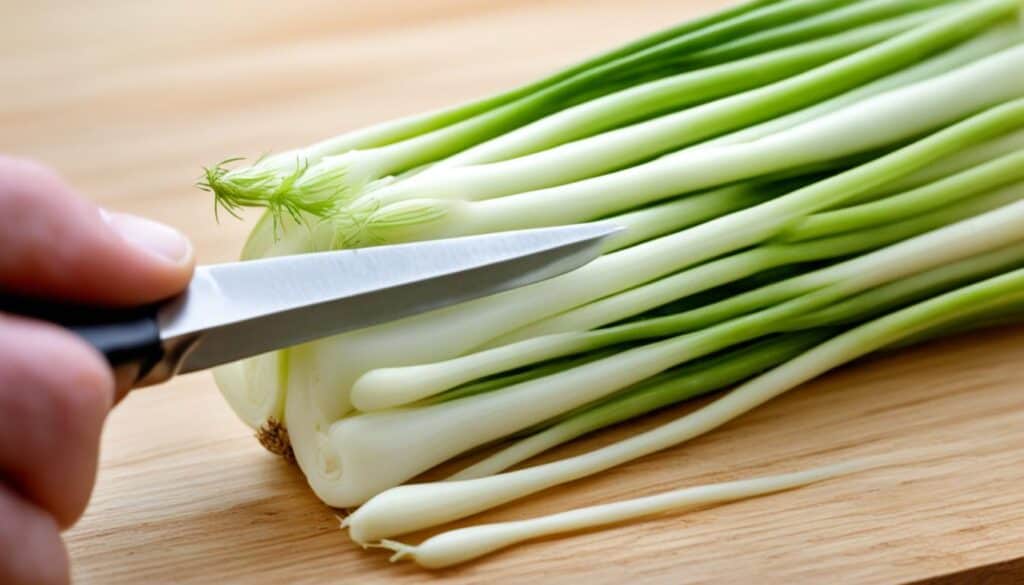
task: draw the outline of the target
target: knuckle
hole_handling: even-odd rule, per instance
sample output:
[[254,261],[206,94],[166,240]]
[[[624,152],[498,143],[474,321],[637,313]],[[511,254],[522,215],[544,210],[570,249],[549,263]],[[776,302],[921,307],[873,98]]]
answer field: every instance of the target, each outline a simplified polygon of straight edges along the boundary
[[4,466],[3,472],[29,496],[49,510],[62,525],[67,526],[74,522],[84,509],[91,490],[103,421],[112,402],[113,382],[102,358],[70,333],[51,326],[9,317],[0,317],[0,349],[17,345],[16,351],[8,352],[0,366],[0,410],[11,423],[0,429],[0,465]]
[[82,215],[74,208],[72,192],[55,173],[40,164],[21,160],[0,158],[0,276],[0,280],[19,289],[37,285],[30,276],[47,280],[67,279],[68,256],[74,259],[82,253],[73,246],[60,245],[62,241],[70,237]]
[[61,414],[75,418],[88,414],[104,414],[111,406],[111,390],[113,383],[109,370],[98,354],[78,339],[71,339],[61,331],[61,345],[59,355],[64,371],[58,373],[55,380],[51,380],[51,391],[55,405]]
[[98,432],[97,428],[111,405],[113,384],[111,374],[100,356],[71,333],[47,324],[30,322],[8,317],[0,319],[0,343],[5,349],[5,360],[0,371],[0,379],[9,391],[1,393],[7,412],[37,419],[46,425],[39,431],[64,442],[81,440]]
[[60,535],[60,528],[52,516],[33,506],[5,486],[0,486],[0,515],[4,520],[0,525],[0,548],[13,554],[0,555],[0,582],[12,585],[67,585],[70,581],[68,556]]
[[19,205],[23,208],[38,205],[41,193],[59,192],[66,189],[66,185],[60,176],[51,168],[33,159],[6,157],[0,157],[0,195],[9,206]]
[[39,324],[30,343],[38,356],[33,367],[26,368],[26,380],[44,394],[56,414],[78,416],[96,411],[105,411],[109,407],[112,382],[111,375],[101,356],[71,333],[47,324]]

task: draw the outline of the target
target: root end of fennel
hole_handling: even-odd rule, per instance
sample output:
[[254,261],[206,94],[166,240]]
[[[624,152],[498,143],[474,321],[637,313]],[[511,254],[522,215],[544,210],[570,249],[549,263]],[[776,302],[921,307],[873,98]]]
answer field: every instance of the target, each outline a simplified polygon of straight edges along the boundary
[[274,418],[269,418],[256,432],[255,436],[260,444],[268,451],[283,458],[286,461],[294,465],[297,463],[293,449],[290,440],[287,428],[281,422]]

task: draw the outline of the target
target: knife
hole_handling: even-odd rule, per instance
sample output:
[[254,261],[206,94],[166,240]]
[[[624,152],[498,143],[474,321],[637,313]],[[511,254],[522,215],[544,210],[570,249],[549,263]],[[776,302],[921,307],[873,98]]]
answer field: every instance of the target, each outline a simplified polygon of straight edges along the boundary
[[534,283],[576,269],[600,255],[602,240],[621,229],[608,224],[580,224],[386,246],[279,257],[197,267],[186,292],[167,301],[135,309],[103,309],[12,297],[0,297],[0,311],[51,321],[71,329],[105,355],[120,380],[136,387],[158,384],[178,374],[196,371],[331,335],[394,320]]

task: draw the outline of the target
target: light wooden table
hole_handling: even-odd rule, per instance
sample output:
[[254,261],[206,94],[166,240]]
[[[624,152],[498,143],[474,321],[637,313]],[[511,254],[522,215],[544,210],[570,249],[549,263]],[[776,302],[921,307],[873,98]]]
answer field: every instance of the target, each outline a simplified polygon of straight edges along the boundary
[[[192,375],[133,395],[111,416],[105,437],[100,480],[89,512],[67,536],[79,584],[172,583],[574,582],[879,583],[907,582],[968,571],[936,582],[1011,582],[1024,556],[1024,329],[980,333],[882,357],[833,373],[700,440],[488,514],[484,519],[511,518],[707,481],[787,470],[863,454],[920,449],[921,463],[872,472],[754,501],[521,546],[459,569],[430,576],[409,565],[389,565],[383,552],[361,552],[337,529],[334,514],[311,496],[297,471],[262,450],[223,404],[208,375]],[[248,227],[231,219],[216,225],[208,195],[191,188],[201,166],[237,154],[253,155],[306,142],[352,127],[465,99],[512,84],[719,4],[721,0],[543,1],[404,0],[391,2],[242,0],[155,2],[49,0],[0,3],[0,150],[36,157],[61,169],[83,192],[113,208],[147,214],[176,225],[195,240],[202,262],[233,259]],[[608,434],[561,451],[577,451],[610,440]]]

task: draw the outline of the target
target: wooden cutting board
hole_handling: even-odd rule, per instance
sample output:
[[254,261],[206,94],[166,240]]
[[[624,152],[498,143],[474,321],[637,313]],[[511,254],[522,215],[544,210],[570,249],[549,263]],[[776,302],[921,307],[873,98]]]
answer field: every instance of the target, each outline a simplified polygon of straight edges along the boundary
[[[544,582],[783,583],[1011,583],[1024,566],[1024,328],[1005,328],[882,356],[830,374],[693,443],[491,512],[481,520],[515,518],[703,482],[785,471],[866,454],[918,452],[919,463],[892,467],[752,501],[517,547],[465,567],[430,575],[408,565],[389,565],[383,552],[358,550],[338,528],[333,512],[314,499],[296,470],[262,450],[222,402],[208,374],[183,377],[163,387],[136,392],[112,414],[106,431],[99,483],[86,517],[66,535],[78,583],[531,583]],[[74,3],[52,0],[0,4],[0,151],[36,157],[57,167],[85,193],[110,207],[165,219],[193,237],[203,263],[233,259],[248,227],[232,219],[214,222],[209,196],[191,188],[202,164],[302,144],[349,128],[466,99],[531,78],[562,64],[720,5],[722,0],[390,1],[194,0],[162,3],[98,0]],[[572,446],[558,454],[581,451],[678,414],[676,410]]]

